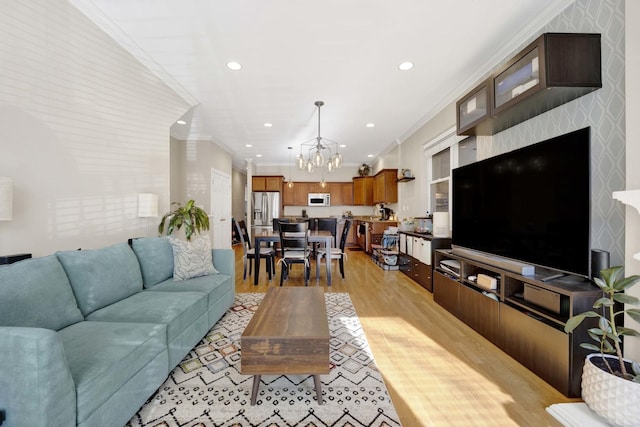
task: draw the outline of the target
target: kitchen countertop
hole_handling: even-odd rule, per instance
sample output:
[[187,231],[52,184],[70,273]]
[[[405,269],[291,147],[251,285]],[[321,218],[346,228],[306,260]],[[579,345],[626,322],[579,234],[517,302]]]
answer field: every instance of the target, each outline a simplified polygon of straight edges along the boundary
[[393,224],[397,224],[398,222],[399,221],[387,220],[382,220],[377,218],[373,218],[370,216],[353,216],[353,217],[349,219],[366,222],[385,223]]
[[399,230],[399,234],[400,233],[417,237],[422,237],[428,239],[433,239],[437,238],[442,239],[448,239],[451,237],[434,237],[431,233],[408,231]]

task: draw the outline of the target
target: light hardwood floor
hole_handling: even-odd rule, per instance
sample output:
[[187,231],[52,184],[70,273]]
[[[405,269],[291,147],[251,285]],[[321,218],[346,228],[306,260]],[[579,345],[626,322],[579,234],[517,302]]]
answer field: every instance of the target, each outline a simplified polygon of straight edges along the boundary
[[[577,401],[564,396],[434,302],[433,295],[398,271],[384,271],[373,263],[364,252],[347,250],[346,279],[341,278],[335,260],[333,266],[333,286],[327,287],[323,267],[320,283],[310,279],[310,286],[322,286],[326,292],[344,292],[349,293],[363,327],[378,367],[404,426],[561,426],[558,422],[545,412],[545,408],[554,403]],[[279,275],[269,283],[263,262],[258,286],[254,286],[252,276],[243,281],[241,248],[236,246],[236,292],[266,292],[270,286],[279,286]],[[302,267],[294,268],[284,286],[303,286]]]

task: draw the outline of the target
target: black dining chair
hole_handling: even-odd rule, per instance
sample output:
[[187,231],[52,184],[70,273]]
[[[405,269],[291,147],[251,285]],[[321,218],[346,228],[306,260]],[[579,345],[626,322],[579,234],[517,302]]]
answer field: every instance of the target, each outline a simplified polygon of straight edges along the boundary
[[347,219],[344,225],[341,236],[341,240],[338,248],[321,248],[317,251],[316,260],[316,277],[319,277],[321,260],[324,258],[326,262],[330,262],[334,259],[338,259],[339,263],[340,272],[343,279],[345,278],[344,267],[344,259],[346,258],[346,254],[344,251],[352,221]]
[[281,268],[280,285],[281,287],[284,280],[288,278],[289,270],[294,263],[301,263],[304,267],[304,280],[305,286],[307,286],[310,273],[310,258],[311,252],[308,241],[309,233],[308,221],[297,223],[279,223],[280,242],[282,253],[282,257],[278,262],[282,264]]
[[[247,228],[244,220],[237,221],[235,218],[231,218],[243,248],[243,280],[246,280],[247,274],[247,263],[249,267],[249,275],[252,275],[252,269],[256,254],[256,248],[252,248],[251,244],[251,240],[248,234]],[[272,276],[275,272],[275,252],[273,248],[267,247],[260,247],[257,255],[266,260],[266,267],[269,279],[272,280]]]
[[[317,231],[329,231],[333,238],[334,245],[338,246],[337,245],[336,234],[337,236],[337,218],[317,218]],[[314,256],[317,256],[317,250],[320,245],[318,242],[314,246]]]
[[[290,223],[292,219],[288,218],[273,218],[272,220],[272,224],[274,233],[279,233],[279,224],[282,222],[286,223]],[[274,248],[276,257],[281,253],[281,247],[279,242],[271,242],[270,246]]]

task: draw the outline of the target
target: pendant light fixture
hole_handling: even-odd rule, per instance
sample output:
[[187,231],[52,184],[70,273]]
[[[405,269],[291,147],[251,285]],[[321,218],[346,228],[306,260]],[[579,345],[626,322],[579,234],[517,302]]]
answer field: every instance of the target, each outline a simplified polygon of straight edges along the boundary
[[[313,173],[317,167],[321,167],[326,168],[327,172],[331,172],[335,169],[342,167],[343,161],[342,155],[338,151],[338,143],[327,139],[321,136],[321,108],[325,103],[322,101],[317,101],[313,104],[318,108],[318,133],[317,137],[305,142],[300,145],[300,153],[296,160],[296,165],[299,170],[305,170],[309,173]],[[306,157],[302,154],[305,150],[308,152]]]
[[294,184],[291,177],[291,152],[293,148],[294,147],[289,146],[288,148],[289,154],[289,175],[287,184],[288,188],[293,188]]

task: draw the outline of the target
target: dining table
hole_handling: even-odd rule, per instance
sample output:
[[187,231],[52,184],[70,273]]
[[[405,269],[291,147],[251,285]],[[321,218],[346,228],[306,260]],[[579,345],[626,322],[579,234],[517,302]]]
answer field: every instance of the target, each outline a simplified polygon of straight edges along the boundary
[[[280,236],[278,231],[274,231],[270,229],[266,229],[254,228],[254,248],[260,248],[263,242],[271,242],[275,243],[280,241]],[[324,245],[327,250],[333,246],[334,242],[334,238],[330,231],[326,230],[311,230],[308,239],[309,243],[319,243]],[[261,257],[255,257],[254,281],[254,285],[258,286]],[[329,259],[326,263],[327,284],[331,286],[331,263]],[[316,268],[316,280],[319,280],[318,270]]]

